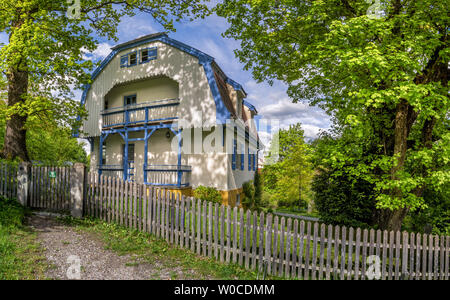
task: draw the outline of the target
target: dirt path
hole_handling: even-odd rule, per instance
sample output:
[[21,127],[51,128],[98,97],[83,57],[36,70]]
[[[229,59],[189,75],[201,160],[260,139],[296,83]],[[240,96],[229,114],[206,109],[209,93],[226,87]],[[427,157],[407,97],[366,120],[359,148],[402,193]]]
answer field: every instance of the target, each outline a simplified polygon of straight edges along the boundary
[[[37,233],[38,240],[45,249],[44,253],[51,266],[47,271],[46,276],[52,279],[71,279],[94,280],[119,280],[156,279],[170,279],[170,275],[175,271],[172,269],[165,270],[158,261],[153,264],[145,263],[136,265],[135,261],[129,255],[121,256],[109,250],[105,250],[103,243],[90,234],[82,232],[78,232],[69,226],[63,225],[52,218],[47,216],[34,215],[29,218],[28,223]],[[77,258],[80,263],[80,278],[76,278],[76,271],[71,273],[70,270],[77,270]],[[74,279],[71,274],[75,274]],[[69,269],[69,278],[67,274]]]

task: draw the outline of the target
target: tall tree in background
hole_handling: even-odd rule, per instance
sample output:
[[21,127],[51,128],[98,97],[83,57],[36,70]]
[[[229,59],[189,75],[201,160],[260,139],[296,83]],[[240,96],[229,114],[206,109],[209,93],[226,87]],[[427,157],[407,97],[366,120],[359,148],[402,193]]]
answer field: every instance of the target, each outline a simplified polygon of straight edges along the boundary
[[[253,74],[257,80],[281,80],[289,86],[288,91],[293,100],[308,99],[314,104],[323,107],[333,118],[334,124],[345,134],[360,140],[357,145],[367,142],[371,149],[370,156],[356,164],[346,162],[353,159],[351,153],[362,149],[352,146],[330,152],[329,159],[335,166],[352,165],[354,172],[368,177],[379,194],[376,207],[380,210],[379,224],[382,229],[399,230],[403,220],[408,211],[427,206],[422,196],[425,189],[441,190],[450,179],[448,154],[449,150],[448,114],[449,110],[448,82],[450,53],[448,36],[450,19],[449,9],[446,1],[434,0],[411,1],[407,0],[376,1],[372,5],[363,0],[341,0],[319,1],[289,0],[247,0],[225,1],[217,7],[218,14],[227,18],[231,26],[224,35],[241,41],[241,49],[235,52],[238,57]],[[436,164],[442,168],[435,169]]]
[[305,142],[304,132],[301,127],[300,123],[291,126],[287,129],[281,129],[276,133],[277,137],[274,138],[275,143],[271,143],[269,153],[277,157],[265,157],[268,164],[264,166],[263,173],[265,190],[271,194],[277,200],[279,205],[285,207],[303,207],[311,201],[310,192],[310,182],[312,177],[311,158],[311,153],[310,148]]
[[69,1],[39,0],[1,0],[0,5],[0,32],[7,34],[9,38],[8,44],[0,44],[0,70],[7,83],[7,120],[3,150],[1,156],[8,159],[20,158],[22,160],[29,160],[26,142],[27,121],[31,118],[38,118],[42,113],[51,114],[52,118],[66,125],[73,123],[76,115],[80,113],[79,104],[73,100],[72,90],[90,82],[89,72],[92,68],[92,62],[83,60],[83,53],[96,49],[97,40],[94,36],[117,40],[117,27],[123,15],[132,16],[138,11],[147,13],[169,30],[173,30],[173,21],[183,18],[193,18],[203,16],[208,12],[203,0],[184,1],[180,0],[79,0]]

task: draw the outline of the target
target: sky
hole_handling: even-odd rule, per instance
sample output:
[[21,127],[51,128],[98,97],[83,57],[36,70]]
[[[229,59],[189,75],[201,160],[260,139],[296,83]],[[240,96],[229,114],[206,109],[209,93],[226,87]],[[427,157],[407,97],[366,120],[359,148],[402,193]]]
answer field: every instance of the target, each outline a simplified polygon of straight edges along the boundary
[[[228,22],[223,18],[213,15],[203,19],[195,20],[191,22],[186,21],[175,24],[176,32],[170,32],[169,36],[204,52],[215,58],[216,62],[229,77],[238,82],[243,86],[248,95],[246,100],[255,106],[260,117],[266,119],[277,119],[280,123],[280,127],[284,128],[301,121],[307,139],[314,139],[321,129],[328,129],[330,125],[330,118],[319,108],[310,106],[307,102],[292,103],[286,92],[287,88],[282,82],[276,82],[271,86],[266,83],[258,83],[253,79],[250,71],[245,71],[243,66],[235,56],[233,50],[240,48],[239,41],[222,37],[222,33],[228,28]],[[146,14],[140,13],[135,16],[123,18],[118,29],[118,42],[99,38],[98,48],[92,53],[87,54],[86,58],[95,61],[101,60],[109,54],[112,46],[149,34],[164,31],[163,27]],[[7,43],[7,36],[0,34],[0,42]],[[76,99],[81,99],[81,91],[75,91]],[[267,146],[269,137],[261,137]]]

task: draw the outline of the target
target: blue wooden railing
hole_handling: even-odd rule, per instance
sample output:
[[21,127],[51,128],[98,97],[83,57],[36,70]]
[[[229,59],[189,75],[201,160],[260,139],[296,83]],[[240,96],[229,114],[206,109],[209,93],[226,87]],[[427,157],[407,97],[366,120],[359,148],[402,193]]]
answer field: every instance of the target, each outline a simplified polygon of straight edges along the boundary
[[138,124],[145,124],[151,122],[155,122],[168,121],[177,119],[178,107],[180,103],[180,99],[167,99],[163,100],[159,100],[113,108],[102,111],[102,128],[119,127]]
[[[184,165],[148,165],[144,170],[144,178],[147,179],[145,183],[151,185],[159,186],[176,187],[189,187],[191,183],[191,167]],[[99,173],[106,176],[114,177],[123,178],[123,165],[103,165],[98,167]]]

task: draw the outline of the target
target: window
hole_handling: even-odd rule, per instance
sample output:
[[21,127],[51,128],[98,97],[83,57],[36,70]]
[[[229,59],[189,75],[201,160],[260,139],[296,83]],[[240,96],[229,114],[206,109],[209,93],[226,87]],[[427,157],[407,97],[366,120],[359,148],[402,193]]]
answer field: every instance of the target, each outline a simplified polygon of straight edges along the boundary
[[240,162],[240,170],[244,171],[244,167],[245,151],[245,146],[243,143],[241,146]]
[[131,53],[129,55],[129,66],[133,66],[137,64],[137,53],[135,52]]
[[105,98],[104,105],[104,110],[108,110],[109,106],[108,100],[106,99]]
[[124,99],[124,106],[135,105],[137,102],[137,95],[128,95],[130,96],[125,96]]
[[102,165],[105,165],[106,163],[106,145],[107,144],[103,143],[102,148]]
[[[128,162],[129,164],[134,162],[135,145],[133,144],[128,144]],[[125,144],[123,144],[122,147],[122,157],[124,160],[125,156]]]
[[122,67],[120,68],[133,66],[137,64],[138,57],[137,56],[137,51],[135,51],[122,56],[121,55],[120,61],[120,65]]
[[237,194],[236,197],[236,201],[235,205],[237,208],[240,204],[240,194]]
[[251,171],[252,169],[252,158],[253,156],[250,152],[250,148],[248,148],[248,171]]
[[233,139],[233,146],[232,163],[232,170],[236,170],[236,157],[237,147],[237,143],[236,139]]
[[146,48],[140,50],[140,63],[145,63],[149,61],[157,58],[157,48]]
[[121,68],[129,66],[128,65],[128,55],[125,55],[121,56],[120,60],[120,64]]
[[253,160],[253,171],[256,171],[257,159],[257,158],[256,154],[252,154]]
[[157,48],[155,47],[153,48],[144,48],[137,51],[134,51],[124,55],[120,57],[120,66],[121,68],[134,66],[139,62],[141,64],[157,58]]

